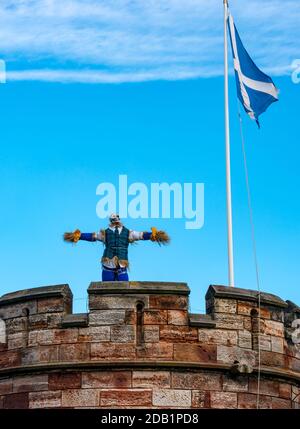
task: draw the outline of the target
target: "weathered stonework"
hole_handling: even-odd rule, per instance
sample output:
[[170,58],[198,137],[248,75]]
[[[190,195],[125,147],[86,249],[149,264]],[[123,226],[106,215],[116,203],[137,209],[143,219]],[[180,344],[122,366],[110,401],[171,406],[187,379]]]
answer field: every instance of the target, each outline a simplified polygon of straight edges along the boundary
[[[300,408],[300,347],[295,340],[295,320],[300,319],[300,308],[295,304],[263,292],[260,297],[262,308],[258,309],[258,296],[256,291],[220,286],[210,286],[206,295],[207,314],[189,314],[189,289],[185,283],[123,282],[113,283],[93,282],[89,288],[89,314],[72,314],[72,294],[68,285],[49,286],[10,293],[0,297],[0,408],[249,408],[294,408]],[[260,382],[258,391],[258,366],[260,354]]]

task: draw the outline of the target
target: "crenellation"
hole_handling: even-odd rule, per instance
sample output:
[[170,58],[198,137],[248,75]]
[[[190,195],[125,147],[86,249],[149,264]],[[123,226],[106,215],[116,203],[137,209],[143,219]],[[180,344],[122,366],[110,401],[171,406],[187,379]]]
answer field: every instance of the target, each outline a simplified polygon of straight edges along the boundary
[[99,408],[103,407],[189,408],[255,408],[257,403],[258,350],[260,349],[261,377],[259,404],[260,408],[300,408],[300,352],[298,344],[294,343],[296,322],[300,317],[300,310],[297,305],[268,293],[260,293],[261,308],[258,308],[258,291],[220,286],[210,286],[206,295],[206,314],[192,314],[188,311],[190,289],[184,283],[126,282],[107,283],[91,282],[88,291],[89,313],[72,314],[72,293],[68,285],[49,286],[10,293],[0,298],[0,398],[0,408]]
[[23,303],[12,303],[8,305],[1,305],[1,298],[0,301],[0,318],[4,320],[11,319],[13,319],[21,317],[25,317],[29,315],[32,315],[37,314],[37,301],[27,301]]

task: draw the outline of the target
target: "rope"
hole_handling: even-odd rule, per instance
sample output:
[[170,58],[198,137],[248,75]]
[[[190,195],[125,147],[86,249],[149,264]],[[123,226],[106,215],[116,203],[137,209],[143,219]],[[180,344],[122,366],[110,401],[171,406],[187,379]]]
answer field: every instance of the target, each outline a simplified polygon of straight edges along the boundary
[[261,320],[261,295],[260,280],[258,262],[257,251],[254,222],[250,188],[249,177],[246,154],[245,143],[241,113],[240,108],[239,101],[237,100],[238,115],[240,127],[240,133],[242,148],[244,165],[247,194],[249,214],[251,229],[252,247],[254,259],[256,277],[256,281],[258,293],[258,368],[257,391],[257,397],[256,408],[259,409],[260,397],[261,366],[261,355],[260,342]]

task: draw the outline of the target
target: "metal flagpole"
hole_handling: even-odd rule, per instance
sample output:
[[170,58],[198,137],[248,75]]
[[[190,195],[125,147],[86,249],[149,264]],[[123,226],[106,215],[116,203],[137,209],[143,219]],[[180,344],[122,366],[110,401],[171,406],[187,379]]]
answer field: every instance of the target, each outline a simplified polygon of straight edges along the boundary
[[225,117],[225,134],[226,156],[226,183],[227,205],[227,226],[228,248],[228,264],[229,282],[229,286],[234,287],[234,273],[233,250],[232,220],[232,213],[231,190],[231,179],[230,156],[230,141],[229,118],[229,108],[228,85],[228,51],[227,30],[228,8],[228,0],[223,0],[224,6],[224,85]]

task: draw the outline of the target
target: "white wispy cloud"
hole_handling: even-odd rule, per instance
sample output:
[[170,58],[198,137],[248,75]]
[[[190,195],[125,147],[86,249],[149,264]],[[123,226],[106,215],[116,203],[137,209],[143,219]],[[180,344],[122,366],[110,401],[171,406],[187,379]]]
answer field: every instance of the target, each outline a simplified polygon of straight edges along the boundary
[[[0,55],[7,63],[7,80],[33,80],[65,82],[110,83],[133,82],[162,79],[171,80],[215,76],[222,75],[222,45],[223,41],[222,6],[221,0],[40,0],[8,0],[0,4]],[[300,35],[300,0],[255,0],[249,1],[231,0],[231,8],[238,28],[245,45],[257,63],[267,72],[280,75],[287,73],[293,60],[300,57],[299,39]]]

